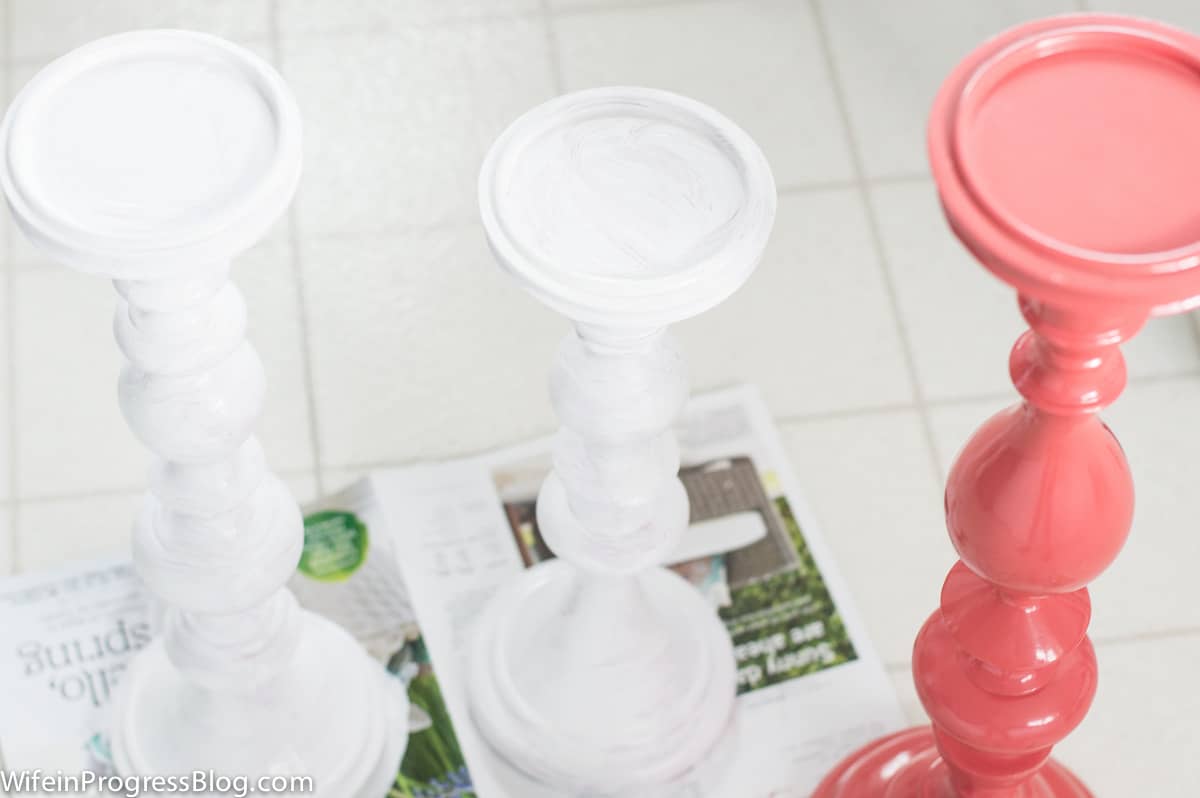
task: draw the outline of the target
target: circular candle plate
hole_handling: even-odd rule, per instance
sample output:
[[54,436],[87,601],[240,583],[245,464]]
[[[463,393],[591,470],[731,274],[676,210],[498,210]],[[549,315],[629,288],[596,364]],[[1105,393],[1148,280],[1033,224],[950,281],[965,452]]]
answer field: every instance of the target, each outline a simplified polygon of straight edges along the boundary
[[1024,292],[1046,299],[1061,291],[1104,299],[1136,297],[1161,310],[1194,303],[1200,292],[1200,151],[1194,134],[1200,127],[1200,39],[1151,21],[1094,15],[1056,18],[1025,26],[998,38],[962,64],[946,82],[935,104],[929,135],[930,156],[948,218],[958,235],[987,265]]
[[167,30],[137,32],[104,38],[69,53],[39,72],[14,101],[3,124],[1,179],[18,223],[33,240],[77,267],[95,272],[97,260],[108,260],[105,270],[117,277],[159,275],[164,268],[181,268],[198,259],[212,262],[229,258],[258,239],[289,203],[301,171],[300,116],[278,73],[241,48],[209,35]]
[[481,211],[489,240],[500,264],[542,300],[579,322],[623,317],[660,325],[694,315],[715,305],[739,287],[758,264],[775,212],[775,188],[767,162],[756,144],[731,121],[701,103],[663,91],[620,87],[588,90],[557,98],[520,117],[494,144],[482,168],[479,187]]

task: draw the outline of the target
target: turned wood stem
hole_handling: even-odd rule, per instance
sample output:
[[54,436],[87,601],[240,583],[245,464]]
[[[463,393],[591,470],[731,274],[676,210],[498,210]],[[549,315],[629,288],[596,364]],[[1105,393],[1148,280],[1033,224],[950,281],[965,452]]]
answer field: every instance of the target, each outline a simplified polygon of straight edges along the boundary
[[552,402],[563,422],[554,447],[552,474],[539,497],[539,520],[549,546],[557,555],[584,571],[630,574],[657,563],[676,545],[687,524],[687,497],[678,478],[679,456],[677,443],[671,427],[686,400],[687,386],[682,360],[665,330],[622,329],[580,325],[560,346],[550,380]]
[[184,277],[115,283],[120,297],[113,324],[117,340],[128,361],[119,382],[120,406],[133,432],[157,456],[151,470],[151,488],[135,529],[134,550],[138,569],[151,590],[168,603],[163,640],[172,663],[196,682],[207,687],[250,691],[272,679],[286,666],[298,642],[301,628],[296,603],[284,585],[297,564],[303,541],[302,521],[288,490],[267,467],[261,448],[251,432],[261,412],[265,391],[263,366],[245,337],[246,309],[240,292],[228,278],[228,264],[219,264]]
[[[1115,559],[1128,533],[1133,507],[1132,483],[1121,447],[1096,414],[1117,398],[1125,383],[1125,366],[1118,346],[1141,326],[1145,314],[1078,312],[1021,298],[1021,310],[1032,327],[1014,345],[1009,371],[1025,402],[993,417],[970,439],[951,471],[946,490],[947,527],[960,558],[943,587],[940,608],[920,632],[914,651],[914,676],[954,789],[962,798],[1018,798],[1049,756],[1052,748],[1081,722],[1093,698],[1097,676],[1096,658],[1086,632],[1091,613],[1087,586]],[[929,779],[943,778],[935,769]]]
[[58,58],[39,72],[15,98],[0,127],[0,184],[18,226],[56,261],[115,281],[118,298],[113,331],[126,360],[118,387],[119,404],[131,430],[154,455],[147,494],[133,533],[133,558],[149,590],[167,605],[162,634],[130,660],[108,722],[114,768],[125,777],[208,771],[224,775],[303,774],[313,778],[313,794],[325,798],[378,798],[393,781],[407,738],[407,695],[345,630],[302,608],[284,586],[294,572],[304,543],[300,510],[287,488],[269,469],[254,433],[266,392],[263,364],[246,339],[246,302],[229,279],[229,262],[261,239],[286,208],[299,181],[302,161],[300,112],[278,73],[249,51],[213,36],[177,30],[151,30],[105,37]]

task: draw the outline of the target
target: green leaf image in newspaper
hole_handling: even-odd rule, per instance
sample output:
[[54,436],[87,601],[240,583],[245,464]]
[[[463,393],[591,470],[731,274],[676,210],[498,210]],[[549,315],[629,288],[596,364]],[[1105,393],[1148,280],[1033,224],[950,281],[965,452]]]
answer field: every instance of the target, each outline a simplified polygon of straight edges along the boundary
[[741,694],[856,660],[856,651],[786,497],[778,496],[772,501],[795,549],[796,563],[788,569],[752,580],[732,590],[730,604],[719,611],[733,642],[738,669],[738,689]]
[[390,659],[388,668],[408,682],[408,693],[413,711],[408,745],[395,782],[386,798],[478,798],[473,785],[423,639],[418,637],[406,642],[403,648]]
[[305,540],[298,570],[305,575],[318,581],[333,582],[345,580],[361,566],[366,558],[368,546],[367,526],[352,513],[343,511],[330,510],[315,513],[304,518]]

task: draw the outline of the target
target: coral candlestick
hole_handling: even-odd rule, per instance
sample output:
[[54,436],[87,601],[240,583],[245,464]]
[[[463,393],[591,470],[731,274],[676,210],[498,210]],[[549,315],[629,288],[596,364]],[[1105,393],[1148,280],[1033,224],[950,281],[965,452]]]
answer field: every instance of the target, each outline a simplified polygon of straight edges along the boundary
[[1016,289],[1030,330],[1019,338],[1010,356],[1010,376],[1025,401],[990,418],[966,444],[949,474],[945,504],[950,538],[961,559],[946,578],[939,607],[918,633],[913,659],[914,681],[933,728],[906,731],[873,743],[842,762],[819,787],[814,798],[1081,798],[1092,795],[1080,780],[1050,758],[1051,749],[1081,722],[1097,689],[1097,663],[1087,632],[1091,609],[1086,586],[1116,558],[1128,533],[1133,511],[1133,483],[1121,446],[1097,414],[1117,398],[1126,381],[1120,346],[1151,317],[1193,305],[1200,290],[1200,216],[1195,211],[1200,159],[1193,132],[1200,123],[1200,39],[1157,23],[1106,15],[1075,15],[1026,24],[993,39],[967,58],[947,79],[934,105],[929,134],[931,165],[947,217],[956,234],[985,266]]

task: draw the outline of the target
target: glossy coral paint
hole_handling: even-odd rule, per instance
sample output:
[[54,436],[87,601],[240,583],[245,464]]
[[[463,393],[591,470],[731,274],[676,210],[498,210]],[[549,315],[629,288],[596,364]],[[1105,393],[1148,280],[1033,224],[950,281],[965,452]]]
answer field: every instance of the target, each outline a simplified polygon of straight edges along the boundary
[[939,606],[918,633],[913,654],[914,684],[933,725],[879,740],[845,759],[818,788],[815,798],[1082,798],[1092,793],[1050,755],[1052,748],[1083,720],[1097,689],[1097,663],[1087,632],[1092,610],[1086,586],[1113,562],[1129,533],[1134,503],[1132,479],[1122,448],[1097,414],[1117,398],[1127,379],[1120,347],[1152,316],[1194,307],[1200,296],[1200,57],[1200,39],[1157,23],[1107,15],[1068,15],[1022,25],[984,44],[954,70],[936,98],[929,129],[929,153],[943,208],[952,229],[984,266],[1015,289],[1029,329],[1014,345],[1008,367],[1023,401],[985,421],[964,446],[949,474],[945,497],[947,530],[960,559],[945,580]]

